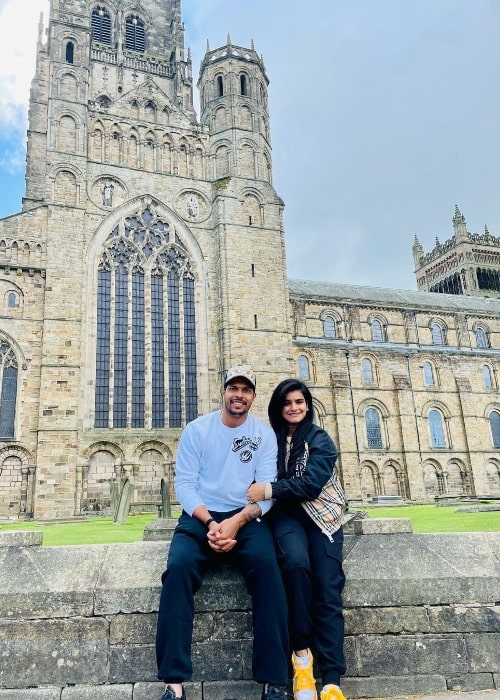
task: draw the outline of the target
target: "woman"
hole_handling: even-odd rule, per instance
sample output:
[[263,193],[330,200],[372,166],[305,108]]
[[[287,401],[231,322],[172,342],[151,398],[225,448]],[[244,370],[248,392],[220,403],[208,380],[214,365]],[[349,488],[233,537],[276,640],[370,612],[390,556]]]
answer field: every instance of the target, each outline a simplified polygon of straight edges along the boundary
[[290,628],[294,674],[293,687],[295,700],[316,700],[317,696],[313,668],[312,648],[314,648],[323,684],[320,700],[346,700],[339,686],[341,676],[345,671],[345,660],[343,651],[344,627],[342,608],[342,592],[345,581],[342,565],[343,532],[341,528],[345,497],[334,467],[337,456],[336,447],[327,433],[313,423],[313,406],[311,393],[305,384],[295,379],[286,379],[274,389],[268,408],[268,415],[278,440],[278,480],[273,483],[254,483],[246,493],[250,502],[273,498],[276,502],[268,517],[274,535],[289,603]]

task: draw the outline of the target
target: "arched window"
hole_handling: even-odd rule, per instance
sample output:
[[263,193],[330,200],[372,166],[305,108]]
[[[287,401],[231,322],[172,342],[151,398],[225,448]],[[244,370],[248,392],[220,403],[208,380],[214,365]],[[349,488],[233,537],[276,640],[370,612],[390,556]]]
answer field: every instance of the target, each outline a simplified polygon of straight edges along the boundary
[[326,316],[323,320],[323,330],[325,338],[337,338],[337,331],[335,319],[331,316]]
[[367,358],[363,358],[362,363],[362,370],[363,382],[368,383],[373,383],[374,379],[373,374],[373,366],[371,360]]
[[145,25],[143,20],[137,15],[129,15],[126,19],[125,49],[140,52],[145,52]]
[[493,381],[491,369],[488,365],[483,365],[482,371],[483,379],[483,383],[485,388],[489,389],[493,388]]
[[240,91],[241,95],[247,95],[247,77],[245,74],[241,74],[240,77]]
[[66,62],[73,64],[74,60],[74,43],[70,41],[68,41],[66,45],[66,49],[65,54]]
[[299,355],[297,362],[298,362],[298,372],[300,380],[309,380],[310,378],[309,365],[309,361],[306,355]]
[[10,308],[14,308],[18,307],[19,304],[18,299],[18,295],[14,292],[9,292],[7,298],[7,307]]
[[379,449],[383,447],[381,427],[380,414],[375,408],[368,408],[365,413],[365,422],[367,442],[368,448],[377,448]]
[[92,10],[91,23],[92,39],[104,44],[111,45],[112,41],[111,32],[111,17],[107,9],[101,6],[97,6]]
[[179,427],[197,416],[197,378],[195,288],[192,264],[181,241],[169,242],[170,224],[158,217],[153,208],[145,208],[133,216],[126,218],[123,235],[116,226],[108,237],[98,263],[95,405],[95,428],[152,428]]
[[482,327],[478,327],[475,331],[476,342],[476,346],[479,348],[487,348],[488,346],[488,340],[487,335],[485,331]]
[[379,342],[384,340],[383,328],[381,322],[377,319],[373,319],[371,322],[371,340],[374,341]]
[[428,417],[430,441],[431,447],[438,448],[445,448],[446,444],[443,423],[443,418],[441,412],[436,409],[431,409],[429,412]]
[[0,401],[0,439],[13,438],[14,434],[17,392],[18,378],[18,363],[14,351],[6,341],[2,340],[0,343],[0,384],[1,388]]
[[440,324],[436,323],[432,323],[430,327],[431,331],[432,343],[435,345],[444,345],[445,343],[444,332],[443,328]]
[[224,95],[224,84],[223,77],[222,75],[218,75],[216,79],[217,89],[217,93],[220,98]]
[[424,384],[428,386],[435,384],[434,372],[433,367],[431,363],[427,361],[423,365],[423,370]]
[[489,420],[492,438],[493,447],[500,448],[500,413],[496,411],[492,411],[489,416]]

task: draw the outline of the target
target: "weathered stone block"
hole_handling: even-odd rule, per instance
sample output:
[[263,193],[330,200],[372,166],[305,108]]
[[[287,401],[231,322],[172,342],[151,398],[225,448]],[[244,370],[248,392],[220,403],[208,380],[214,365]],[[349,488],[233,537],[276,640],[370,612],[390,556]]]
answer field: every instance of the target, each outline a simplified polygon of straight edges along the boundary
[[53,688],[47,688],[13,689],[0,689],[0,700],[61,700],[61,690],[58,686]]
[[193,677],[197,680],[208,681],[231,680],[240,680],[244,678],[243,671],[242,648],[243,643],[239,641],[221,641],[217,642],[216,653],[214,653],[214,645],[212,642],[204,643],[194,643],[192,647]]
[[425,636],[403,637],[386,636],[360,637],[357,641],[357,649],[361,657],[360,668],[360,675],[366,675],[403,676],[421,674],[440,674],[445,668],[447,674],[461,673],[467,671],[467,665],[465,645],[462,639],[452,637],[436,638]]
[[61,700],[132,700],[133,696],[133,685],[97,685],[89,686],[81,685],[77,687],[67,687],[62,689]]
[[260,700],[262,689],[262,685],[256,683],[251,681],[246,681],[232,682],[232,681],[218,682],[212,681],[203,683],[203,700]]
[[500,634],[496,633],[476,633],[465,636],[465,643],[471,672],[481,672],[500,673]]
[[493,632],[496,631],[500,632],[500,606],[496,605],[486,606],[465,605],[430,607],[427,612],[428,613],[430,626],[433,632],[445,633],[462,632],[480,632],[486,630]]
[[107,668],[109,623],[105,620],[100,618],[88,619],[0,622],[0,643],[2,650],[2,663],[0,667],[0,686],[15,688],[43,685],[98,684],[107,682]]
[[107,679],[108,683],[119,684],[134,683],[142,681],[153,681],[157,680],[157,669],[154,642],[154,637],[149,645],[117,645],[110,647],[109,654],[109,674]]
[[127,644],[133,645],[138,644],[151,644],[155,637],[156,631],[157,617],[157,613],[143,614],[122,614],[112,617],[110,623],[110,645]]
[[388,608],[369,608],[345,609],[344,613],[346,628],[346,634],[398,634],[403,632],[410,633],[426,633],[430,631],[430,626],[427,611],[421,607],[392,607]]
[[471,673],[457,676],[447,679],[447,683],[448,689],[457,692],[470,692],[491,689],[493,686],[493,681],[492,674],[486,673],[480,673],[470,674]]
[[366,518],[354,521],[354,533],[360,535],[372,535],[393,534],[412,533],[412,524],[410,519],[398,518]]
[[3,530],[0,533],[0,548],[5,547],[23,547],[40,546],[43,541],[43,533],[39,531]]
[[343,690],[346,696],[354,698],[360,697],[375,698],[382,700],[395,696],[445,692],[447,690],[445,677],[437,674],[433,675],[418,675],[416,674],[398,677],[392,676],[381,676],[366,678],[357,678],[347,677],[343,679],[342,684]]

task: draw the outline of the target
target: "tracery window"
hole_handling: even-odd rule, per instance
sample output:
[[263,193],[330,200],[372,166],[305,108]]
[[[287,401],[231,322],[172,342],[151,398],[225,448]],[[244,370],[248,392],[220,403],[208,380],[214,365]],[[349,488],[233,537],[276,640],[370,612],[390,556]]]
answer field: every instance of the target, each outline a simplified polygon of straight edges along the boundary
[[365,411],[365,422],[367,442],[368,448],[383,448],[380,414],[375,408],[371,407]]
[[195,285],[192,267],[186,248],[167,222],[158,217],[152,209],[147,207],[138,213],[125,219],[124,223],[115,227],[106,240],[98,265],[95,407],[95,428],[148,428],[179,427],[197,416],[197,379]]
[[489,416],[489,420],[491,432],[492,437],[493,447],[500,448],[500,413],[496,411],[492,411]]
[[0,384],[1,388],[0,401],[0,439],[7,439],[15,437],[14,436],[17,390],[18,380],[18,365],[16,356],[10,344],[3,340],[0,343]]
[[436,409],[431,409],[428,414],[428,418],[430,441],[431,447],[438,448],[445,448],[446,446],[445,435],[443,425],[443,417],[440,411]]
[[105,7],[97,5],[92,11],[91,22],[92,39],[107,45],[111,45],[112,41],[111,34],[111,17],[109,12]]
[[126,49],[139,52],[145,52],[145,25],[143,20],[137,15],[130,15],[126,17],[125,47]]

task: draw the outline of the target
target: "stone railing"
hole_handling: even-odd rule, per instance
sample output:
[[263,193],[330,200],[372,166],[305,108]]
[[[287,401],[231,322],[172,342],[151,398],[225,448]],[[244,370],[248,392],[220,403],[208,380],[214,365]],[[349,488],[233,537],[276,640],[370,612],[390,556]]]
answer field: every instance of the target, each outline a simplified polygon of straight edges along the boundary
[[[500,533],[413,535],[408,521],[365,519],[354,523],[356,532],[345,537],[345,568],[347,579],[345,595],[347,677],[342,681],[347,698],[380,697],[447,691],[500,688]],[[0,533],[0,700],[154,700],[162,695],[162,685],[156,681],[154,642],[160,582],[168,544],[155,538],[133,544],[62,547],[41,547],[41,534],[16,531]],[[249,598],[240,574],[229,568],[209,572],[197,597],[193,647],[194,677],[188,688],[189,700],[259,699],[261,689],[251,681],[251,615]]]

